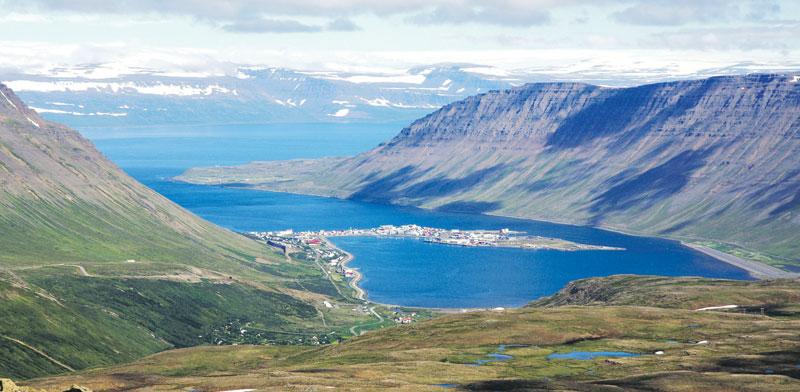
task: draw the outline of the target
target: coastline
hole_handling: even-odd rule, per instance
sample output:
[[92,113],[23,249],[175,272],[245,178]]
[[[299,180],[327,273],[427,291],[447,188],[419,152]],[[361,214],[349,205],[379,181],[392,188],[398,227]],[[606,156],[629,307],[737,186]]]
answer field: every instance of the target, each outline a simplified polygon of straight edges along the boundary
[[743,259],[739,257],[720,251],[704,246],[683,241],[680,241],[682,245],[712,257],[720,261],[742,269],[748,272],[753,278],[761,280],[768,279],[772,279],[795,278],[800,276],[800,274],[792,273],[764,263]]
[[[349,281],[349,286],[355,290],[357,294],[356,298],[363,301],[368,301],[366,291],[357,284],[363,277],[361,273],[356,269],[351,268],[352,271],[354,271],[354,277]],[[344,267],[355,258],[352,254],[341,248],[332,243],[327,237],[322,236],[319,238],[329,246],[329,247],[337,249],[345,255],[345,259],[340,263]]]
[[[680,241],[682,245],[711,257],[717,260],[747,271],[750,276],[759,280],[796,278],[800,277],[800,274],[793,273],[765,264],[758,262],[746,260],[720,251],[696,244]],[[363,277],[362,273],[357,269],[350,268],[355,274],[348,284],[357,293],[356,298],[369,303],[382,306],[432,310],[440,313],[451,314],[484,311],[502,311],[506,308],[431,308],[399,305],[374,302],[368,299],[367,292],[362,288],[358,284]],[[345,266],[355,258],[351,253],[337,246],[326,237],[319,237],[329,246],[337,249],[345,255],[345,259],[341,262],[341,266]]]
[[[492,310],[497,311],[501,308],[444,308],[430,307],[410,306],[384,303],[376,302],[369,300],[366,290],[362,288],[358,285],[359,281],[363,278],[363,274],[357,269],[350,268],[354,271],[354,277],[350,280],[349,284],[357,293],[356,298],[371,304],[389,307],[395,307],[407,309],[420,309],[434,311],[439,313],[450,314],[463,313]],[[326,237],[319,237],[329,246],[335,248],[344,254],[346,258],[341,262],[341,266],[345,266],[351,261],[355,259],[353,255],[345,250],[337,246]]]
[[[752,277],[759,280],[776,279],[796,278],[800,277],[800,273],[794,273],[780,269],[764,263],[748,260],[720,251],[696,244],[691,243],[681,239],[676,238],[655,236],[642,233],[631,232],[617,227],[606,225],[597,225],[595,226],[586,226],[593,228],[630,236],[664,239],[679,242],[681,245],[702,253],[719,261],[736,267],[746,271]],[[479,215],[493,216],[507,218],[542,222],[581,227],[585,226],[578,223],[569,221],[561,221],[553,219],[533,218],[528,218],[510,215],[489,213]],[[265,191],[313,196],[338,199],[347,199],[339,196],[308,193],[298,193],[286,191],[277,191],[255,187],[251,189]],[[389,205],[414,208],[429,211],[434,211],[433,209],[410,205],[388,203]]]

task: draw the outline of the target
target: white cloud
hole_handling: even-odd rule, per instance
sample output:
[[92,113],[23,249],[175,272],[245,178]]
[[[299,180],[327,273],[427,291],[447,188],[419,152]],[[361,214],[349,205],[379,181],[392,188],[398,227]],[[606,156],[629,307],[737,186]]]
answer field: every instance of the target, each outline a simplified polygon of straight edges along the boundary
[[620,22],[637,25],[674,26],[692,23],[717,24],[728,22],[755,21],[761,21],[779,15],[781,8],[777,2],[768,0],[754,0],[737,2],[726,0],[650,0],[637,2],[618,12],[612,14],[613,19]]

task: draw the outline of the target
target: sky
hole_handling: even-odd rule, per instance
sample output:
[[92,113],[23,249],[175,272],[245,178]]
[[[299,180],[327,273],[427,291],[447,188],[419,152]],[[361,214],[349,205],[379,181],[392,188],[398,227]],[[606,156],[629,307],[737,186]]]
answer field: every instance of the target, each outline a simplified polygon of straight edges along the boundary
[[541,69],[554,70],[579,67],[598,67],[622,73],[669,68],[678,73],[748,62],[763,68],[797,67],[800,61],[800,1],[790,0],[490,0],[123,0],[0,0],[0,71],[35,73],[88,65],[99,66],[96,77],[142,68],[158,70],[168,73],[230,74],[240,65],[285,67],[304,70],[391,73],[417,65],[444,62],[461,62],[488,65],[504,69]]

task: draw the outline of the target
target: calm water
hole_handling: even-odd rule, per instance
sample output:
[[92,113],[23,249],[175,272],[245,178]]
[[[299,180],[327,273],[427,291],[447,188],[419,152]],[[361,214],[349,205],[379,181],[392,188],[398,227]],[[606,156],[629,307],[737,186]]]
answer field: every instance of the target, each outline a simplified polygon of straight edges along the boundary
[[537,250],[471,248],[437,245],[409,239],[337,238],[333,242],[356,256],[351,265],[364,273],[362,284],[373,301],[403,305],[438,307],[475,307],[518,306],[538,297],[553,293],[570,280],[586,277],[626,273],[679,276],[684,275],[748,279],[745,272],[669,241],[630,236],[589,228],[485,216],[423,211],[416,209],[297,195],[170,183],[169,178],[192,166],[232,165],[251,161],[351,155],[371,148],[394,135],[402,127],[397,124],[371,126],[331,125],[176,127],[103,130],[83,129],[83,133],[92,139],[103,152],[131,175],[184,207],[213,222],[237,231],[259,231],[284,229],[307,230],[375,227],[382,224],[418,224],[445,228],[490,229],[509,228],[539,235],[557,237],[584,243],[625,247],[627,251],[594,251],[566,252]]
[[598,352],[580,351],[574,351],[567,353],[554,353],[547,356],[547,359],[560,359],[583,360],[592,360],[596,358],[609,357],[636,357],[642,355],[640,354],[625,352],[608,352],[602,351]]

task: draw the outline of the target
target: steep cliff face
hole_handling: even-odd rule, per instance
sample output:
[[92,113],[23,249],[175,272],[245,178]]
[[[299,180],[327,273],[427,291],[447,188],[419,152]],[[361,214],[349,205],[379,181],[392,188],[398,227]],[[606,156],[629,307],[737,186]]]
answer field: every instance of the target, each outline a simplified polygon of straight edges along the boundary
[[[227,171],[233,182],[239,173],[270,172],[270,177],[250,181],[256,187],[416,205],[421,207],[497,214],[612,227],[634,232],[730,243],[797,261],[800,256],[800,92],[797,75],[750,75],[656,84],[627,88],[608,88],[570,83],[538,84],[484,94],[453,103],[411,124],[389,143],[351,159],[304,165],[255,164]],[[202,171],[192,171],[185,177],[202,183]]]

